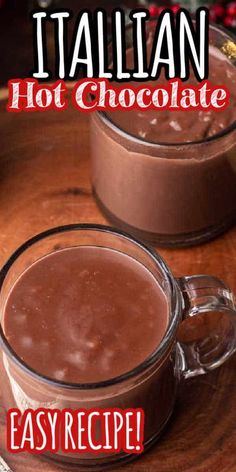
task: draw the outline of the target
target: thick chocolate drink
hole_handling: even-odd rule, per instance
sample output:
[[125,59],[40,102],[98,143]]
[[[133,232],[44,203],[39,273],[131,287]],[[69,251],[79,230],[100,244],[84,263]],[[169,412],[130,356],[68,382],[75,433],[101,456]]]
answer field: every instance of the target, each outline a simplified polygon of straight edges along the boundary
[[[121,110],[104,113],[99,112],[92,114],[91,127],[92,181],[95,194],[102,209],[111,221],[116,225],[143,239],[160,244],[169,245],[185,245],[199,243],[217,235],[234,223],[236,219],[236,135],[235,127],[236,113],[236,67],[222,51],[221,45],[225,44],[228,36],[214,28],[210,29],[209,81],[214,85],[225,85],[230,91],[230,106],[223,111],[167,111],[149,110],[142,112],[138,110]],[[196,80],[191,73],[189,83],[194,84]],[[163,75],[157,84],[166,83]],[[129,60],[130,49],[126,53]]]
[[[170,297],[176,291],[171,286],[165,272],[154,255],[128,237],[106,229],[81,227],[64,230],[60,228],[35,240],[33,244],[28,243],[7,273],[1,288],[1,327],[5,336],[3,342],[6,347],[0,354],[0,374],[4,404],[7,409],[18,408],[22,413],[29,408],[35,410],[39,408],[59,409],[142,408],[145,414],[144,437],[145,447],[155,442],[171,415],[174,407],[178,377],[177,369],[178,361],[175,336],[170,336],[170,327],[178,305],[177,299]],[[56,455],[48,453],[50,457],[68,463],[74,463],[89,467],[99,465],[103,471],[104,465],[127,458],[125,451],[118,454],[66,453],[59,449]],[[100,433],[98,424],[97,434],[98,440]]]
[[165,333],[168,323],[168,307],[165,295],[155,278],[146,268],[134,259],[120,252],[100,247],[71,248],[59,250],[37,261],[23,273],[12,288],[5,307],[3,322],[4,333],[13,350],[25,363],[39,373],[56,380],[75,383],[88,383],[111,379],[135,368],[141,363],[157,348]]
[[[129,133],[134,136],[153,143],[188,143],[202,140],[211,137],[220,132],[232,124],[236,118],[236,67],[229,61],[225,55],[213,47],[210,47],[209,60],[209,75],[208,79],[211,85],[216,87],[225,86],[230,92],[230,104],[225,110],[194,111],[184,110],[149,110],[145,111],[135,110],[115,110],[107,113],[114,124],[118,126],[124,131]],[[156,83],[151,83],[152,87],[156,86],[166,85],[166,80],[163,73]],[[199,85],[193,73],[192,72],[189,80],[184,83],[187,88],[188,84],[194,85]]]

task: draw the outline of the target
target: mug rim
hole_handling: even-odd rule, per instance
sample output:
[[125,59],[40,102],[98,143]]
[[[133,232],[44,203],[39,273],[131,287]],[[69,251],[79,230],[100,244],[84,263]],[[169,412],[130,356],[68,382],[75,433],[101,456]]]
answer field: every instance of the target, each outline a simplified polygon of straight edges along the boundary
[[163,338],[154,351],[139,364],[131,370],[120,375],[106,380],[94,382],[80,383],[66,382],[54,379],[38,372],[23,361],[16,353],[7,339],[4,332],[1,320],[0,323],[0,347],[18,367],[38,381],[43,382],[54,387],[59,387],[64,389],[83,390],[93,390],[120,384],[139,375],[159,361],[166,352],[171,344],[179,322],[183,302],[180,290],[175,279],[166,263],[160,255],[153,249],[137,239],[125,232],[109,226],[97,224],[88,224],[72,224],[55,227],[39,233],[28,240],[18,247],[7,260],[0,270],[0,297],[4,280],[17,259],[28,249],[43,240],[54,235],[74,231],[96,231],[104,233],[109,233],[115,236],[122,237],[138,247],[150,257],[154,263],[158,265],[168,282],[170,290],[169,300],[172,306],[169,306],[169,321],[167,329]]
[[[187,150],[193,147],[199,147],[205,144],[215,142],[228,135],[236,129],[236,120],[226,127],[212,136],[208,137],[204,139],[187,142],[186,141],[182,142],[181,141],[172,143],[170,142],[159,142],[146,139],[131,133],[122,128],[119,124],[115,123],[106,111],[98,110],[94,113],[100,117],[105,124],[113,129],[113,131],[127,139],[131,140],[135,143],[142,145],[149,145],[158,149],[168,149],[172,150],[180,147]],[[233,33],[222,26],[212,22],[209,25],[209,30],[212,30],[222,34],[228,39],[236,42],[236,37]],[[149,23],[158,19],[152,16],[148,21]],[[130,29],[133,26],[129,23],[126,27],[126,31]],[[234,67],[236,68],[236,65],[234,61]]]

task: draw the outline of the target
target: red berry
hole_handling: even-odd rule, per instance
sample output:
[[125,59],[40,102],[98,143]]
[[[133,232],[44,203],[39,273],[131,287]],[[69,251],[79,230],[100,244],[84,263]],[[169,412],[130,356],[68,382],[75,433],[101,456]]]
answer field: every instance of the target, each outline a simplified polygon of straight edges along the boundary
[[149,12],[151,17],[156,16],[158,16],[159,12],[159,8],[161,7],[159,7],[155,4],[151,4],[149,7]]
[[227,15],[232,16],[236,16],[236,2],[232,2],[226,5],[226,7]]
[[223,5],[219,4],[215,4],[211,6],[211,12],[215,12],[214,13],[217,18],[221,18],[223,17],[225,13],[225,9]]
[[176,14],[180,8],[181,8],[179,4],[174,4],[176,5],[171,6],[171,9],[174,14]]
[[235,19],[230,16],[227,15],[224,19],[224,25],[227,27],[231,27],[231,28],[235,26],[236,24],[236,23]]

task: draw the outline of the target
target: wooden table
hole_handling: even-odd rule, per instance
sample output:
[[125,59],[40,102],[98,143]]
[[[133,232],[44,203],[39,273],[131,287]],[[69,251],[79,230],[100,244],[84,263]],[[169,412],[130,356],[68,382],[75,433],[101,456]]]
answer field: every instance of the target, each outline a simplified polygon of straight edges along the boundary
[[[15,249],[29,237],[50,227],[64,224],[85,222],[106,223],[92,196],[89,175],[89,126],[88,117],[70,108],[64,113],[51,112],[10,114],[5,111],[5,103],[2,99],[0,110],[0,130],[1,134],[0,159],[0,262],[1,265]],[[236,472],[236,355],[225,366],[210,374],[189,381],[180,393],[174,417],[166,433],[155,447],[137,461],[116,470],[134,472]],[[222,277],[236,293],[236,227],[217,240],[195,248],[173,250],[163,249],[159,250],[176,275],[200,273],[209,273]],[[5,449],[5,414],[1,404],[0,428],[0,453],[9,464],[14,472],[56,472],[59,468],[39,458],[23,454],[12,456]]]

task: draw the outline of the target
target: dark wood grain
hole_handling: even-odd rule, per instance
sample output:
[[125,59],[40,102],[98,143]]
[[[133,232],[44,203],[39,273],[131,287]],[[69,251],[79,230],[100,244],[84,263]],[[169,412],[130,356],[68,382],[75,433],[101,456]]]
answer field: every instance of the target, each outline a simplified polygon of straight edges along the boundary
[[[61,114],[54,112],[27,114],[10,114],[5,111],[5,103],[2,99],[0,114],[0,229],[0,265],[4,262],[14,249],[34,234],[53,226],[71,223],[87,222],[106,223],[92,196],[89,175],[89,128],[88,117],[77,112],[71,108]],[[225,366],[210,374],[188,382],[179,393],[175,414],[171,423],[159,443],[139,460],[115,471],[133,472],[236,472],[236,357],[234,356]],[[233,229],[222,237],[207,244],[195,248],[174,250],[159,249],[176,275],[200,273],[210,273],[223,278],[236,293],[236,229]],[[42,459],[23,454],[12,456],[5,449],[5,414],[1,403],[0,428],[0,452],[15,472],[55,472],[60,469]]]

